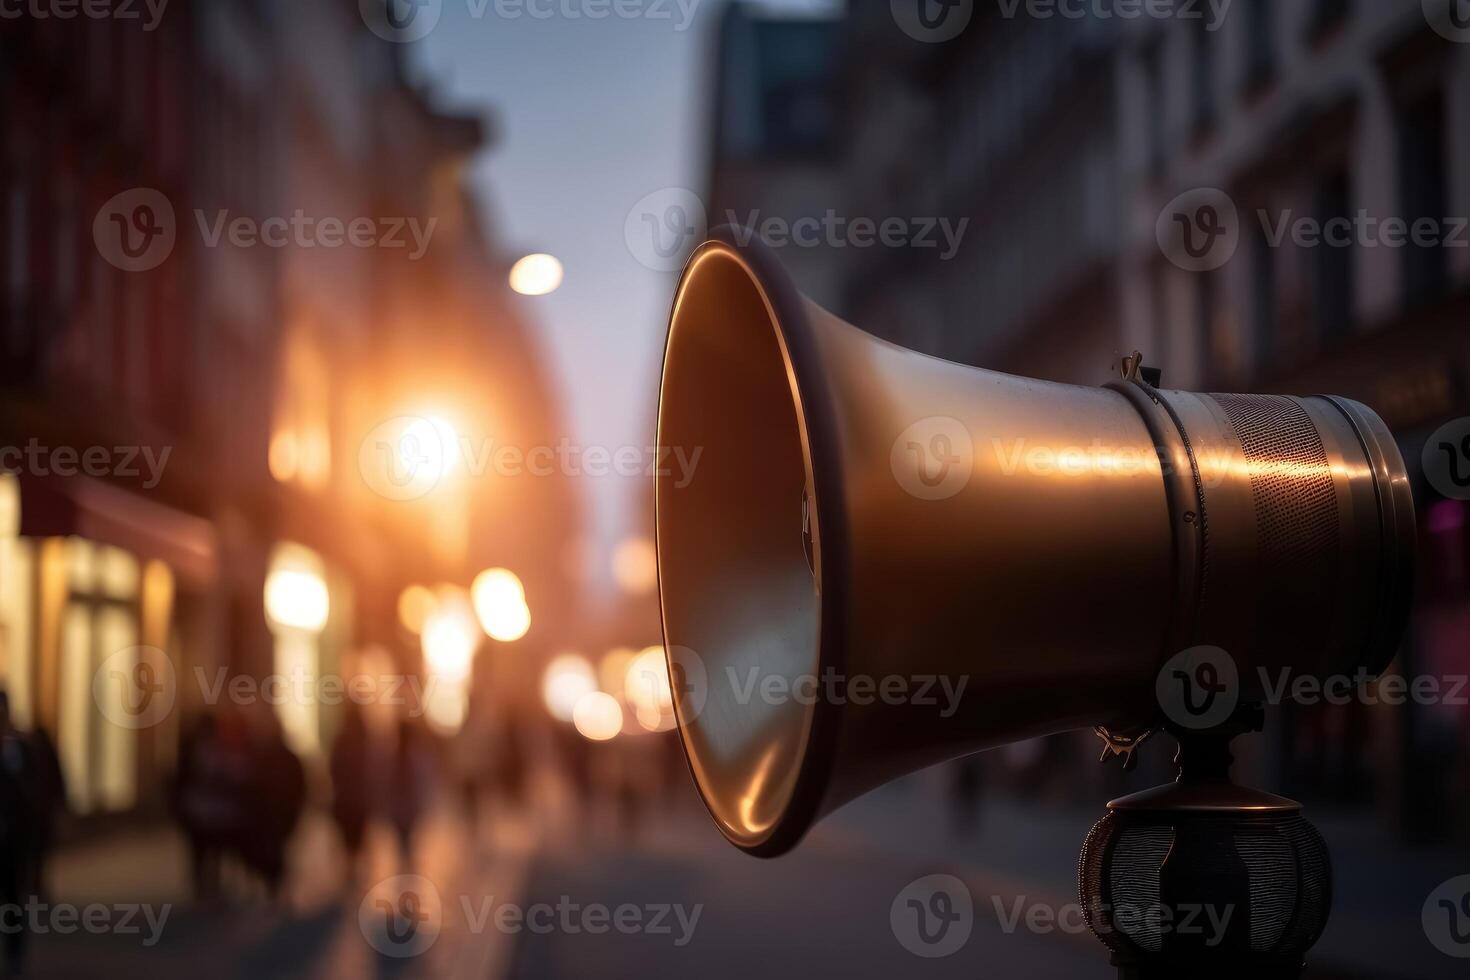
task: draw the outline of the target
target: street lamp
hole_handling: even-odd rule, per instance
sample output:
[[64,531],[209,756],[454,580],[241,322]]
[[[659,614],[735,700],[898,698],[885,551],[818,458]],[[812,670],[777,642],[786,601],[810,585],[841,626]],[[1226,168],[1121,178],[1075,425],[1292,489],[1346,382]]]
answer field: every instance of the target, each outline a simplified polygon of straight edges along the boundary
[[551,254],[535,253],[523,257],[513,265],[509,275],[510,286],[517,293],[528,296],[541,296],[555,291],[563,283],[564,271],[561,262]]

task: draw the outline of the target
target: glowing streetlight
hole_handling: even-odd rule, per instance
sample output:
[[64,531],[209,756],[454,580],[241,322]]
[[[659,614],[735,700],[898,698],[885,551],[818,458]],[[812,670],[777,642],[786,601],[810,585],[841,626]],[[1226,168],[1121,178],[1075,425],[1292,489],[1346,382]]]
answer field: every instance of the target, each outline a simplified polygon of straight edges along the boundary
[[321,632],[326,625],[330,610],[329,590],[321,571],[321,562],[312,552],[299,546],[282,545],[278,549],[264,587],[264,603],[267,616],[276,625],[315,634]]
[[673,697],[664,649],[660,646],[650,646],[642,651],[629,663],[624,682],[624,692],[639,724],[648,731],[666,731],[674,727]]
[[612,572],[617,583],[627,594],[642,595],[652,593],[657,584],[657,555],[652,541],[646,538],[635,537],[626,539],[615,548],[612,558]]
[[556,657],[549,663],[543,676],[542,691],[543,698],[550,715],[562,721],[572,721],[575,708],[582,697],[597,690],[597,680],[591,664],[578,653],[566,653]]
[[523,257],[514,264],[509,275],[510,286],[515,292],[529,296],[539,296],[548,294],[556,290],[562,283],[564,276],[564,270],[559,260],[553,256],[545,253],[535,253]]
[[477,639],[477,632],[468,609],[462,598],[452,597],[447,601],[440,601],[424,622],[421,640],[426,665],[431,673],[443,679],[453,682],[463,681],[469,677]]
[[436,606],[437,601],[432,591],[423,585],[415,584],[407,587],[399,596],[397,607],[400,622],[407,631],[416,635],[422,634],[426,622]]
[[578,732],[591,741],[607,741],[617,736],[622,729],[623,715],[621,705],[611,695],[598,691],[592,691],[581,697],[574,706],[573,722]]
[[476,614],[483,629],[490,637],[502,642],[512,642],[525,636],[531,626],[531,615],[520,579],[512,572],[503,568],[493,568],[480,573],[472,585],[471,593]]

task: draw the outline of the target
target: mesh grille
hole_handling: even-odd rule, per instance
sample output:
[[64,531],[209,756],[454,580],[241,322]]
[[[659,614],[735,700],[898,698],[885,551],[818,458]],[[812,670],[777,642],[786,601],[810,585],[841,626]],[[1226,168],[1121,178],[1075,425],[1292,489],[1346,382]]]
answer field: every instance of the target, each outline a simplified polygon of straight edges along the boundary
[[[1180,817],[1221,836],[1232,845],[1221,860],[1231,866],[1243,866],[1249,885],[1249,951],[1263,957],[1293,957],[1305,953],[1319,938],[1330,911],[1331,875],[1325,844],[1313,826],[1297,813],[1246,818]],[[1104,944],[1124,955],[1144,958],[1164,952],[1165,944],[1157,922],[1140,921],[1138,917],[1114,921],[1111,910],[1161,908],[1161,870],[1176,840],[1176,824],[1165,814],[1143,814],[1111,811],[1094,828],[1084,845],[1080,865],[1081,902],[1093,931]],[[1204,866],[1194,870],[1208,879],[1220,869]]]
[[1259,594],[1262,598],[1260,629],[1278,641],[1306,643],[1315,624],[1301,615],[1302,609],[1326,609],[1331,605],[1330,584],[1339,546],[1339,517],[1334,483],[1320,435],[1310,417],[1296,400],[1283,396],[1218,394],[1212,396],[1223,408],[1242,445],[1249,472],[1257,522]]

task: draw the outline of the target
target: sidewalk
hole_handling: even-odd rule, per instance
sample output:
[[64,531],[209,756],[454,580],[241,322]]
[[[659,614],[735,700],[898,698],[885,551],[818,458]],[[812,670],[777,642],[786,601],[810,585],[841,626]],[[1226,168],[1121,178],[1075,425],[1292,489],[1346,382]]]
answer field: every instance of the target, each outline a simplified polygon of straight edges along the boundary
[[[577,848],[543,852],[532,873],[525,901],[649,909],[659,906],[681,906],[683,918],[672,912],[664,920],[675,925],[669,933],[560,931],[549,935],[519,934],[510,976],[518,980],[690,976],[713,980],[800,976],[931,980],[985,977],[1037,980],[1112,980],[1105,956],[1089,945],[1065,943],[1021,931],[1006,936],[993,918],[976,913],[972,932],[957,951],[942,958],[922,958],[902,946],[890,921],[894,898],[914,879],[942,868],[878,847],[872,839],[821,828],[792,853],[768,862],[739,852],[720,836],[703,811],[690,804],[662,814],[631,843],[604,840]],[[693,926],[681,933],[680,921]]]
[[[393,840],[385,827],[375,827],[369,835],[367,868],[356,884],[345,888],[340,849],[331,822],[322,814],[308,814],[295,836],[286,912],[272,907],[247,878],[228,881],[229,899],[200,904],[190,894],[186,843],[172,826],[72,846],[54,858],[48,906],[104,906],[116,910],[147,903],[161,927],[154,938],[146,927],[139,933],[73,931],[34,935],[26,977],[108,976],[109,980],[159,980],[208,974],[215,978],[426,977],[477,980],[504,975],[512,946],[508,938],[492,930],[471,930],[460,914],[460,895],[516,896],[525,880],[528,864],[539,843],[539,821],[529,814],[504,815],[474,843],[468,839],[458,817],[441,809],[426,820],[417,839],[412,869],[399,869]],[[372,885],[402,872],[425,876],[445,897],[445,912],[437,940],[422,956],[393,960],[374,951],[359,924],[359,907]]]
[[[1007,903],[1019,894],[1046,904],[1077,902],[1076,861],[1084,838],[1106,807],[1101,803],[1095,813],[987,798],[974,837],[956,837],[949,829],[941,799],[928,786],[902,782],[860,800],[828,819],[834,829],[966,879],[975,896],[977,917],[989,909],[988,896],[999,896]],[[1401,847],[1373,820],[1315,814],[1308,810],[1331,849],[1335,879],[1333,912],[1324,936],[1309,955],[1310,977],[1349,980],[1430,980],[1465,977],[1465,963],[1440,954],[1425,938],[1420,919],[1423,902],[1440,882],[1470,871],[1470,850],[1447,848],[1418,850]],[[1101,949],[1091,935],[1077,937]]]

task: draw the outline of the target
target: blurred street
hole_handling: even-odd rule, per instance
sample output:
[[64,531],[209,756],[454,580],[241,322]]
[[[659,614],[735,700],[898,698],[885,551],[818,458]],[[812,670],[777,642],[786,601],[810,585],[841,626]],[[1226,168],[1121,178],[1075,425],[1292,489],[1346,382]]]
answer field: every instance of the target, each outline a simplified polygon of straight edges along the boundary
[[[1031,932],[1015,909],[1064,909],[1075,902],[1075,854],[1092,818],[1080,810],[1038,812],[1005,802],[987,807],[972,834],[934,823],[934,787],[914,778],[849,806],[788,857],[763,863],[724,844],[690,794],[681,792],[626,839],[611,809],[581,813],[565,785],[548,778],[538,788],[533,812],[501,811],[472,842],[461,817],[442,806],[419,834],[412,871],[434,881],[443,911],[432,920],[438,937],[420,956],[380,956],[358,918],[363,896],[380,877],[399,873],[387,834],[374,842],[372,869],[355,888],[332,889],[342,870],[328,821],[308,818],[296,835],[289,911],[272,911],[260,897],[194,905],[189,899],[184,842],[171,831],[121,836],[68,851],[55,862],[55,903],[174,903],[155,946],[143,946],[144,935],[44,935],[36,938],[34,976],[193,977],[203,967],[215,976],[547,978],[666,976],[691,973],[710,978],[744,978],[777,967],[784,973],[851,976],[1110,978],[1103,947],[1061,914],[1053,927]],[[1470,855],[1428,852],[1383,853],[1371,845],[1369,827],[1330,823],[1322,828],[1333,847],[1338,879],[1334,918],[1312,959],[1310,977],[1337,980],[1395,980],[1459,976],[1452,962],[1429,946],[1420,927],[1419,904],[1449,864],[1470,867]],[[960,950],[943,958],[918,958],[905,949],[890,921],[890,906],[909,881],[938,872],[961,878],[974,898],[973,930]],[[485,910],[505,906],[682,908],[692,914],[640,932],[557,928],[543,934],[498,929]]]
[[[1097,920],[1220,904],[1243,913],[1214,938],[1278,964],[1309,952],[1313,980],[1439,980],[1470,963],[1470,50],[1470,0],[1000,0],[147,0],[0,0],[0,725],[0,978],[664,978],[1110,978],[1116,973],[1078,904],[1079,852],[1108,801],[1175,779],[1174,744],[1144,750],[1135,771],[1096,765],[1098,724],[1117,756],[1169,731],[1206,762],[1208,807],[1138,805],[1139,826],[1092,837]],[[1136,957],[1205,954],[1147,920],[1110,934]],[[1227,772],[1242,787],[1298,799],[1332,851],[1332,910],[1317,837],[1286,807],[1222,789]],[[1169,699],[1196,690],[1224,712],[1196,731]],[[1204,812],[1208,846],[1156,815]],[[1228,853],[1218,879],[1190,859]]]

